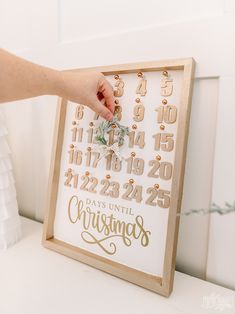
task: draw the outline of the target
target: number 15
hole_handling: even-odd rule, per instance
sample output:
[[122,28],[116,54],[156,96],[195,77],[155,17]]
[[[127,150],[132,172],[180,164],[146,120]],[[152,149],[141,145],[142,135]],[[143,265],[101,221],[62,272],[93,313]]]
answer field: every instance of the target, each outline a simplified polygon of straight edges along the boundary
[[152,136],[155,140],[154,150],[161,150],[169,152],[173,150],[174,146],[174,140],[173,138],[174,134],[170,133],[158,133]]

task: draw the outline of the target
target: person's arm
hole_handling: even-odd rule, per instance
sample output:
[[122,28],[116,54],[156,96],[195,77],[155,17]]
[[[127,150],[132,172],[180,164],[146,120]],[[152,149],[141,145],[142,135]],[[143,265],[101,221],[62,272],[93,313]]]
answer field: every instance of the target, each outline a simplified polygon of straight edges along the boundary
[[89,107],[104,118],[108,120],[112,120],[115,105],[114,101],[113,90],[111,86],[104,76],[104,75],[98,72],[93,72],[89,71],[85,72],[59,71],[35,64],[18,57],[9,53],[4,50],[0,49],[0,103],[34,97],[42,95],[57,95],[74,102],[83,104]]

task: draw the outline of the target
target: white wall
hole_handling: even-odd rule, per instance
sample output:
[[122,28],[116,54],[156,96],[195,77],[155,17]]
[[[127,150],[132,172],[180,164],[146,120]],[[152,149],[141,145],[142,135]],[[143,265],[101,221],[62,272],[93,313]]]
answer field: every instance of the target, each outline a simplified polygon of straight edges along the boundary
[[[197,62],[196,77],[190,129],[183,204],[183,209],[208,207],[211,199],[223,205],[224,201],[234,201],[233,184],[235,177],[233,163],[235,151],[233,137],[235,130],[233,123],[234,107],[232,103],[232,95],[235,77],[235,64],[233,60],[235,44],[235,6],[233,0],[199,0],[195,1],[177,0],[114,1],[108,0],[92,1],[58,0],[42,1],[23,0],[19,2],[12,0],[0,0],[0,36],[1,46],[36,62],[59,68],[74,68],[90,66],[193,56]],[[6,104],[2,106],[5,113],[10,134],[9,139],[13,154],[13,160],[17,186],[19,205],[23,214],[42,221],[45,205],[46,189],[56,105],[56,99],[52,97],[41,97],[36,99]],[[235,240],[234,228],[235,218],[234,213],[224,218],[214,214],[210,216],[200,216],[182,217],[180,227],[177,264],[179,270],[235,288],[235,275],[234,271],[235,255],[231,239]]]

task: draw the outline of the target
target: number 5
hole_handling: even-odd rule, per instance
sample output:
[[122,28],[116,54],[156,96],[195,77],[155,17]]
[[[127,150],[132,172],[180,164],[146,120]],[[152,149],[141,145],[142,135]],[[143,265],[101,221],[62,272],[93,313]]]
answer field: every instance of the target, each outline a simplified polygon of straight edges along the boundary
[[158,206],[162,207],[163,208],[169,208],[170,204],[170,195],[169,197],[170,191],[162,190],[158,190],[158,198],[157,202]]

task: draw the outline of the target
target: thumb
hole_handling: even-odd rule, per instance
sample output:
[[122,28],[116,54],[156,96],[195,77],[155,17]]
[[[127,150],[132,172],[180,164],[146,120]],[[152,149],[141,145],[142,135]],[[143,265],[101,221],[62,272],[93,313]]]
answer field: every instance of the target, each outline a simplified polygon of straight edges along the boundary
[[105,106],[104,100],[102,101],[97,100],[99,99],[95,99],[92,105],[92,106],[91,110],[92,109],[99,115],[105,119],[111,121],[113,117],[113,113]]

